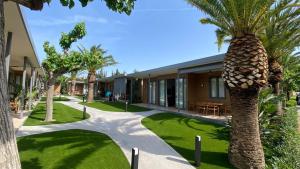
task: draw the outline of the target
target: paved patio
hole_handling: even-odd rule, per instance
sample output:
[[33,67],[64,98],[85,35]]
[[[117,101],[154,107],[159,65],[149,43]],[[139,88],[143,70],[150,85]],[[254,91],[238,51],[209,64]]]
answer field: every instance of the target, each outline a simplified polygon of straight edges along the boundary
[[228,120],[231,117],[229,116],[222,116],[206,115],[202,115],[198,113],[191,111],[182,110],[178,111],[178,109],[174,107],[166,107],[150,104],[138,103],[140,104],[132,104],[134,105],[143,107],[151,109],[158,110],[166,112],[171,112],[176,113],[193,118],[197,118],[205,121],[209,121],[210,122],[224,125]]
[[[17,133],[17,137],[62,130],[75,129],[91,130],[107,134],[119,145],[130,163],[131,159],[131,150],[134,146],[140,149],[140,156],[139,167],[143,169],[195,169],[192,165],[166,143],[160,138],[141,124],[141,120],[146,117],[157,113],[161,113],[161,111],[157,110],[135,113],[115,112],[106,112],[93,108],[87,107],[87,111],[91,116],[89,119],[73,123],[56,125],[36,126],[22,126]],[[83,105],[77,103],[81,100],[72,97],[69,97],[72,101],[64,102],[60,102],[62,103],[79,110],[83,110]]]

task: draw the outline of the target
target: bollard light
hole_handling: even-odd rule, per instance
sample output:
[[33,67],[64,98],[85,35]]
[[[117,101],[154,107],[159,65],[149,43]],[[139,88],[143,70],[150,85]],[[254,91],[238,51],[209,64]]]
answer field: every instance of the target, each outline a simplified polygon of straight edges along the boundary
[[84,106],[83,109],[83,119],[86,119],[86,106]]
[[125,112],[127,112],[128,108],[128,101],[125,102],[126,104]]
[[196,167],[199,167],[201,164],[201,136],[196,136],[195,139],[195,163]]
[[131,165],[131,169],[138,169],[139,154],[139,149],[137,148],[132,148],[132,154]]

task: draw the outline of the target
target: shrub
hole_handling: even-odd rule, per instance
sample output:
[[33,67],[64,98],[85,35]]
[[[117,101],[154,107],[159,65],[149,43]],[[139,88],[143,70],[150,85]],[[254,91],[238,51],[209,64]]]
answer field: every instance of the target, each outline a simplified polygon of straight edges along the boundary
[[288,101],[287,101],[286,105],[288,106],[286,107],[293,107],[297,105],[297,104],[296,100],[292,99]]
[[280,117],[278,123],[274,127],[272,134],[265,139],[263,143],[266,151],[265,152],[267,168],[290,169],[296,169],[300,168],[300,135],[297,131],[298,124],[297,119],[298,115],[295,107],[288,109],[284,115]]
[[288,104],[289,106],[285,111],[284,115],[280,116],[276,116],[276,107],[277,101],[282,99],[282,97],[277,97],[273,95],[271,89],[266,89],[261,91],[259,99],[259,109],[260,113],[259,117],[261,137],[262,143],[264,148],[266,163],[268,169],[296,169],[300,168],[300,136],[297,131],[298,123],[297,119],[298,117],[297,110],[295,106],[297,101],[291,99]]

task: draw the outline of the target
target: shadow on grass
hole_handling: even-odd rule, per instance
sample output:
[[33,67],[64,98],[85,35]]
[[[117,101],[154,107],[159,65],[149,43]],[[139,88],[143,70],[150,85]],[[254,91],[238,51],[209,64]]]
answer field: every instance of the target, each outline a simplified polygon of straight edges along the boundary
[[[202,152],[201,150],[201,162],[213,165],[216,165],[221,167],[232,168],[228,160],[228,154],[223,152],[212,152],[203,150]],[[195,165],[194,156],[194,151],[193,149],[189,149],[170,144],[171,146],[185,158],[193,165]]]
[[42,167],[38,158],[32,158],[28,161],[22,161],[22,168],[29,169],[42,169]]
[[[125,112],[126,108],[126,104],[123,102],[116,102],[98,101],[94,101],[96,102],[88,103],[80,103],[92,107],[97,108],[104,111],[114,111]],[[137,106],[128,104],[127,111],[130,112],[139,112],[148,111],[151,110],[143,107],[141,107]]]
[[[71,100],[65,97],[53,97],[53,101],[69,101]],[[42,101],[46,101],[46,97],[42,97],[41,100]]]
[[[115,144],[109,137],[103,134],[95,132],[82,130],[69,130],[65,131],[61,131],[30,136],[23,137],[18,140],[18,145],[19,151],[21,155],[22,169],[37,169],[51,165],[53,169],[72,168],[76,168],[80,165],[93,154],[105,147],[112,144]],[[103,154],[103,156],[110,154],[112,152],[108,152]],[[95,167],[101,167],[96,165],[98,161],[93,161],[95,163]],[[40,160],[41,156],[48,159],[41,159]],[[22,160],[22,157],[26,159],[27,160]],[[40,164],[42,160],[44,163]],[[117,153],[112,155],[118,155]]]
[[201,160],[203,163],[200,168],[233,168],[230,164],[228,158],[228,154],[226,150],[228,145],[229,133],[224,126],[217,124],[212,123],[197,119],[186,117],[182,115],[171,113],[163,113],[157,114],[145,118],[142,122],[144,126],[153,131],[165,141],[193,165],[195,165],[194,158],[194,137],[199,134],[202,138],[202,158]]

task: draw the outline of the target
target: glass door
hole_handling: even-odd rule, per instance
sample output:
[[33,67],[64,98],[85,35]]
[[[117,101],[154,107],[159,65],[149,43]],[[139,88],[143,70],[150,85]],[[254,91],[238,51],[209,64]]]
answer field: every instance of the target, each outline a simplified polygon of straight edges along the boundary
[[182,109],[186,108],[185,107],[186,93],[186,79],[182,78],[178,78],[180,79],[176,79],[176,107]]
[[165,98],[166,94],[165,85],[165,80],[160,80],[159,83],[159,102],[160,106],[165,106],[165,100],[166,96]]
[[150,104],[155,104],[156,102],[156,94],[155,96],[156,90],[156,82],[150,82],[150,96],[149,94],[150,98]]

